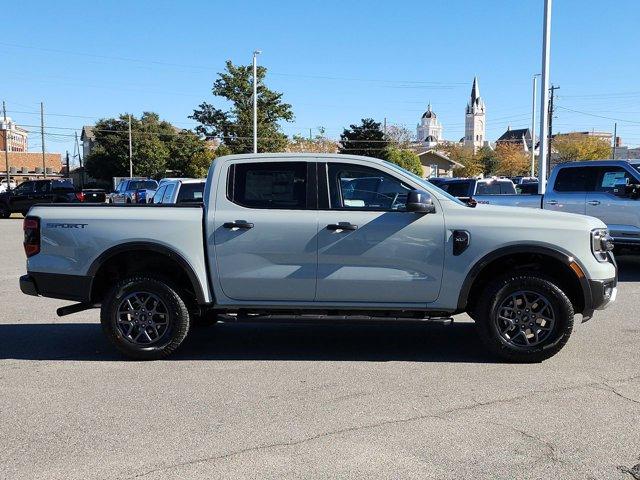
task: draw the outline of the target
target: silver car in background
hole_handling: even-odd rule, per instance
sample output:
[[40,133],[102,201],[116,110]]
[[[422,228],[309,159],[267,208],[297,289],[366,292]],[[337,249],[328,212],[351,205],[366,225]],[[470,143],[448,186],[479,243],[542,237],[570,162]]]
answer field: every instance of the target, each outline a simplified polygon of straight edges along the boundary
[[178,179],[163,179],[160,185],[149,202],[155,204],[197,203],[202,203],[205,183],[206,179],[187,179],[182,178]]

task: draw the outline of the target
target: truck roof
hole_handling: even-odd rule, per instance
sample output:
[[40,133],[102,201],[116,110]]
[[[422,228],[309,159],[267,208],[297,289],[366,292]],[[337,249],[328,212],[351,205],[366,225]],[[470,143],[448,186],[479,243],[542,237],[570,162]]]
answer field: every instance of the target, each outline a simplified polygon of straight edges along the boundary
[[615,160],[612,159],[608,160],[590,160],[558,163],[557,167],[572,166],[576,167],[581,166],[618,166],[626,164],[636,165],[640,165],[640,159],[617,159]]

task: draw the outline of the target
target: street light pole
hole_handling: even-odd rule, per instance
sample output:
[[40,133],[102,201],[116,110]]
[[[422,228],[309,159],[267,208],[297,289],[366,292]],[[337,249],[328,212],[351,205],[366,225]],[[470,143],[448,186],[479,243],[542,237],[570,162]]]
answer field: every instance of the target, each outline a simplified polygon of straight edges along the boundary
[[532,119],[531,134],[532,138],[531,145],[531,169],[530,176],[533,177],[535,176],[535,136],[536,127],[535,129],[536,117],[536,104],[537,82],[537,77],[541,75],[536,73],[533,77],[532,105]]
[[128,118],[128,129],[129,151],[129,175],[131,179],[133,176],[132,152],[132,137],[131,120],[131,116],[129,113]]
[[9,157],[8,150],[9,152],[8,133],[8,126],[6,112],[6,105],[4,100],[2,105],[3,109],[4,129],[4,137],[5,163],[6,169],[7,193],[10,189],[10,176]]
[[258,140],[257,127],[257,85],[258,81],[257,76],[257,56],[262,52],[259,50],[255,50],[253,53],[253,153],[257,153],[257,144]]
[[550,52],[552,0],[545,0],[544,9],[543,43],[542,56],[542,76],[540,117],[541,115],[540,128],[539,172],[539,179],[538,194],[545,194],[547,174],[547,142],[551,140],[547,138],[547,130],[549,118],[548,104],[549,102]]

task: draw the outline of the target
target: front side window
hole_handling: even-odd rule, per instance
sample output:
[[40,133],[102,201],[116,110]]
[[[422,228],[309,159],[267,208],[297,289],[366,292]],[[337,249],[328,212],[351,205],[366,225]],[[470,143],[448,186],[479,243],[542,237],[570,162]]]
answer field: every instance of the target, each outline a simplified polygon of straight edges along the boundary
[[470,194],[470,181],[465,181],[457,182],[446,182],[441,188],[454,197],[468,197]]
[[597,176],[596,191],[620,195],[622,193],[624,193],[626,186],[637,182],[631,174],[621,167],[599,167]]
[[162,203],[171,203],[172,196],[176,185],[172,183],[167,185],[166,188],[165,192],[162,198]]
[[261,163],[242,163],[234,165],[229,174],[233,176],[229,183],[230,191],[227,196],[235,203],[250,208],[281,209],[307,209],[307,166],[305,162],[263,162]]
[[392,176],[372,168],[357,165],[333,163],[329,163],[328,170],[330,205],[332,209],[358,209],[382,211],[405,211],[408,192],[412,190],[410,186]]
[[158,204],[162,203],[162,199],[165,191],[166,189],[166,185],[164,185],[158,189],[155,193],[152,199],[151,203],[156,204]]
[[500,183],[495,181],[488,182],[478,182],[476,189],[476,195],[497,195],[501,194]]

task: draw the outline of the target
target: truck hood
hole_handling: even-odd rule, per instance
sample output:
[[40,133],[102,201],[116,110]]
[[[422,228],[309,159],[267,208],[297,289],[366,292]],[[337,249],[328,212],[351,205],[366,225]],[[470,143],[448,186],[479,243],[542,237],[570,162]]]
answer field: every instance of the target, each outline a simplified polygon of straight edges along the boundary
[[502,206],[482,204],[478,204],[475,208],[477,214],[484,217],[508,219],[512,226],[522,225],[531,226],[532,223],[536,223],[538,227],[543,229],[547,226],[550,228],[564,227],[564,229],[584,229],[607,228],[604,222],[596,218],[584,215],[530,208],[524,208],[512,206]]

